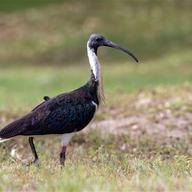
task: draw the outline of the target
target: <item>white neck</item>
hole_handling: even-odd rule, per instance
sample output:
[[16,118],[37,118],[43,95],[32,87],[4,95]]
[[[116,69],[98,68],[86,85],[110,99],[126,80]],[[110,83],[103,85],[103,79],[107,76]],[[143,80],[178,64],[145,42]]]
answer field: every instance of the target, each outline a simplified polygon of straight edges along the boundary
[[88,46],[88,42],[87,45],[87,52],[89,60],[90,66],[94,76],[96,82],[97,80],[98,84],[98,87],[97,92],[98,98],[103,104],[105,99],[104,94],[103,87],[102,78],[100,64],[96,54],[93,49],[92,49]]
[[100,64],[96,54],[93,50],[94,49],[91,49],[88,45],[87,43],[87,52],[89,60],[90,66],[96,81],[100,81],[101,76],[100,71]]

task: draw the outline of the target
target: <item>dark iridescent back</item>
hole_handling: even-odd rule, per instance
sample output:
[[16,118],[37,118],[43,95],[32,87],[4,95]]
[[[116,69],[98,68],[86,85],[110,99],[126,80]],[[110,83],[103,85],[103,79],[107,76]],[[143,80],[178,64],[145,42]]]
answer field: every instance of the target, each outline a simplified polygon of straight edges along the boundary
[[58,96],[45,101],[32,110],[30,113],[6,126],[5,128],[0,131],[0,138],[9,138],[18,135],[34,135],[57,134],[61,134],[74,132],[82,129],[90,122],[94,115],[99,102],[97,94],[98,82],[95,81],[93,75],[90,80],[83,86],[71,92],[62,94]]

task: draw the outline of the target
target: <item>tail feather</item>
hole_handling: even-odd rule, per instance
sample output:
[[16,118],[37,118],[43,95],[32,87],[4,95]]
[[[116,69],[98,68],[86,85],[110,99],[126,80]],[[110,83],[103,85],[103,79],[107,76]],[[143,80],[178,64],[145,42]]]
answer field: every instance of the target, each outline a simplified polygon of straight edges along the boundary
[[3,142],[10,139],[11,138],[17,136],[22,130],[24,122],[22,118],[20,119],[19,119],[7,125],[7,126],[0,130],[0,142]]
[[49,111],[46,111],[46,108],[44,109],[39,108],[39,111],[37,108],[36,110],[31,112],[24,116],[19,119],[16,120],[6,126],[2,129],[0,131],[0,142],[4,142],[4,141],[16,136],[21,135],[30,135],[39,134],[39,132],[43,132],[43,130],[39,128],[44,119],[46,118],[49,113]]

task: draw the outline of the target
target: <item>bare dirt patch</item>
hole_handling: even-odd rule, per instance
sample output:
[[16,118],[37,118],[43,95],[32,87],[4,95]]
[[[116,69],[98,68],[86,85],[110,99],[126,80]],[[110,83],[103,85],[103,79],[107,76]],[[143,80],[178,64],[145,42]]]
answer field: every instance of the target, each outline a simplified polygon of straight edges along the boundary
[[148,136],[154,140],[159,143],[163,143],[173,139],[184,139],[191,140],[192,126],[192,90],[190,85],[187,84],[180,87],[170,88],[161,89],[161,88],[149,91],[140,91],[129,96],[123,96],[117,99],[116,108],[112,105],[104,108],[99,113],[107,114],[103,120],[99,120],[95,121],[91,126],[91,128],[99,130],[104,134],[108,133],[117,135],[126,134],[135,139],[142,136],[144,134]]

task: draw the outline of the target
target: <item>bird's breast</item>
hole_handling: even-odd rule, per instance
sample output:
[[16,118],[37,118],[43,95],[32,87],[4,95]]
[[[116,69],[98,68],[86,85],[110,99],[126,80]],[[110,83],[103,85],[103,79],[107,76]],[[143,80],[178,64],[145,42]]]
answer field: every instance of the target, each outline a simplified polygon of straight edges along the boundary
[[[67,112],[67,118],[69,122],[69,127],[71,126],[77,131],[78,131],[84,128],[92,119],[93,118],[96,111],[96,107],[95,103],[91,102],[91,103],[82,104],[69,108],[69,111]],[[64,117],[65,118],[66,118],[66,116]],[[65,123],[65,119],[64,120]]]
[[48,119],[46,120],[46,124],[48,127],[48,129],[53,129],[56,131],[54,132],[65,133],[70,133],[75,131],[79,131],[85,127],[92,119],[93,118],[97,108],[97,104],[96,103],[92,101],[87,101],[89,102],[79,102],[73,103],[75,102],[70,103],[70,102],[60,106],[50,114]]

